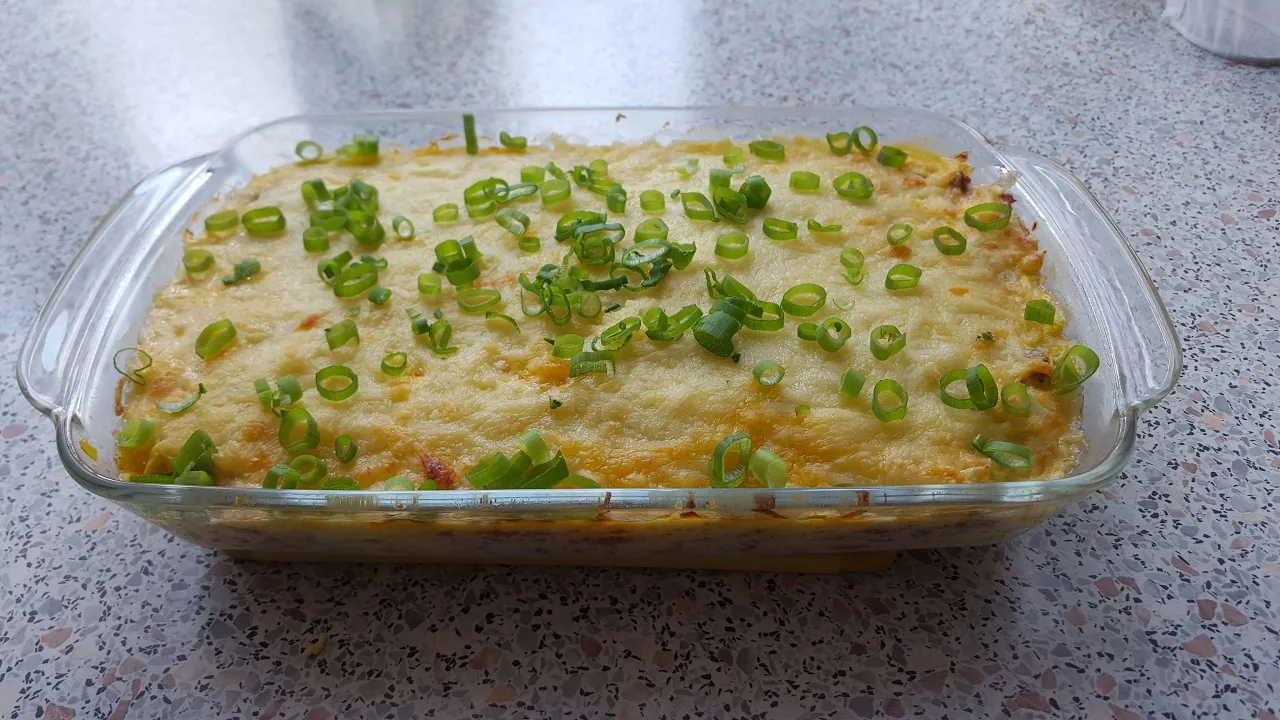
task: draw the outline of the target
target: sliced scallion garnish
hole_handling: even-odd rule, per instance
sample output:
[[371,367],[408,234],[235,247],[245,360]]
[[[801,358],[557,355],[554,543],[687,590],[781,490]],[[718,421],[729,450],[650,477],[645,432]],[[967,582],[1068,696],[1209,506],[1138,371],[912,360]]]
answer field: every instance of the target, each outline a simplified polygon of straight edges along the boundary
[[[751,437],[742,433],[735,433],[728,436],[717,445],[712,454],[708,466],[711,487],[724,488],[736,487],[742,483],[749,465],[752,448]],[[731,466],[725,467],[729,459],[733,461]]]
[[1056,388],[1055,394],[1067,394],[1076,390],[1100,368],[1100,358],[1095,352],[1086,346],[1079,344],[1070,347],[1055,366],[1050,379]]
[[[318,447],[320,436],[317,423],[308,411],[299,407],[287,409],[281,416],[281,423],[278,436],[280,444],[286,452],[298,452]],[[299,427],[303,428],[300,438],[298,430]]]
[[907,153],[898,148],[891,146],[882,146],[876,158],[877,162],[887,167],[894,168],[902,168],[907,159]]
[[864,386],[866,381],[865,376],[850,368],[845,370],[841,377],[838,392],[842,395],[851,399],[857,397]]
[[513,149],[522,150],[527,148],[527,138],[523,136],[513,136],[504,131],[500,131],[499,137],[499,141],[502,146],[509,149]]
[[975,229],[985,232],[1003,229],[1009,225],[1012,213],[1012,207],[1008,204],[997,202],[978,204],[965,210],[964,217],[965,223]]
[[781,144],[775,141],[769,140],[759,140],[748,143],[748,147],[752,154],[767,160],[781,161],[785,159],[785,147]]
[[295,154],[299,157],[302,162],[307,163],[315,162],[319,160],[323,154],[323,147],[314,141],[304,140],[297,143],[295,147]]
[[286,219],[278,206],[267,206],[249,210],[242,216],[241,221],[247,232],[252,235],[262,235],[278,233],[286,229]]
[[407,367],[408,361],[408,357],[407,353],[398,351],[387,352],[381,363],[381,369],[383,373],[391,377],[396,377],[404,373]]
[[989,369],[983,363],[969,368],[965,372],[965,382],[969,395],[969,399],[974,409],[984,411],[994,407],[999,401],[999,388]]
[[[334,401],[344,400],[352,396],[358,389],[358,378],[356,374],[351,368],[341,365],[333,365],[323,368],[315,373],[315,380],[317,393],[327,400]],[[332,378],[346,379],[348,382],[337,389],[332,389],[325,386],[325,382]]]
[[942,226],[935,229],[933,236],[933,241],[938,251],[943,255],[954,256],[963,254],[967,246],[967,239],[959,232],[948,226]]
[[861,153],[868,154],[873,152],[878,144],[878,138],[876,132],[871,128],[867,126],[861,126],[854,129],[851,134],[853,144]]
[[715,250],[715,255],[729,259],[739,259],[746,256],[749,250],[749,238],[745,233],[738,231],[730,231],[719,236],[716,243]]
[[648,212],[661,212],[665,210],[665,196],[660,191],[654,190],[644,190],[640,196],[640,206],[643,211]]
[[826,134],[826,140],[832,153],[836,155],[845,155],[850,152],[853,146],[853,138],[851,134],[847,132],[833,133]]
[[1029,321],[1047,325],[1052,325],[1055,319],[1056,312],[1054,306],[1046,300],[1042,299],[1036,299],[1026,303],[1024,310],[1024,319]]
[[463,115],[463,124],[466,153],[475,156],[478,152],[478,144],[475,126],[475,118],[473,114],[468,113]]
[[513,208],[504,208],[497,211],[495,218],[495,222],[509,232],[518,237],[523,235],[527,230],[530,223],[530,219],[528,215]]
[[223,232],[234,229],[239,223],[240,218],[237,212],[233,210],[223,210],[206,217],[204,223],[206,231],[213,232]]
[[791,287],[785,291],[780,304],[783,311],[789,315],[800,317],[809,317],[816,313],[825,305],[827,294],[825,288],[815,283],[805,283]]
[[[130,381],[138,385],[146,385],[146,380],[142,377],[141,372],[153,366],[153,359],[147,352],[135,347],[119,349],[113,356],[113,366],[116,371]],[[131,357],[127,356],[122,362],[121,356],[128,353],[133,353],[132,357],[136,357],[140,362],[138,366],[132,369],[128,367]]]
[[1009,442],[988,440],[980,434],[974,437],[972,441],[973,446],[981,453],[1001,466],[1012,469],[1026,469],[1032,466],[1032,455],[1030,450],[1023,446]]
[[222,281],[224,285],[233,285],[238,283],[255,275],[261,271],[261,265],[259,261],[253,258],[249,258],[234,265],[232,275],[223,277]]
[[904,348],[906,343],[906,336],[894,325],[881,325],[873,329],[870,334],[870,351],[877,360],[886,360]]
[[211,269],[215,263],[215,259],[212,253],[207,250],[200,248],[192,248],[185,251],[182,260],[183,265],[188,273],[200,273]]
[[755,365],[753,369],[753,376],[758,383],[763,386],[772,386],[778,384],[785,377],[785,368],[780,364],[772,360],[762,360]]
[[358,329],[353,319],[347,318],[332,326],[326,328],[324,332],[327,343],[330,350],[334,350],[353,340],[359,342],[359,336]]
[[[903,419],[907,415],[908,395],[905,389],[895,380],[886,378],[877,382],[872,391],[872,410],[875,416],[882,422],[889,422]],[[884,395],[891,395],[896,401],[896,405],[886,408],[880,397]]]
[[752,209],[763,209],[771,196],[771,188],[766,180],[758,174],[745,179],[738,190],[746,200],[748,207]]
[[763,222],[763,234],[770,239],[783,241],[795,239],[798,235],[798,229],[796,223],[791,222],[775,218],[766,218]]
[[447,203],[437,206],[432,212],[433,222],[438,223],[449,223],[456,222],[459,217],[459,210],[457,204],[453,203]]
[[789,185],[791,189],[803,191],[813,191],[819,189],[821,181],[820,176],[815,173],[807,171],[793,171],[790,176]]
[[752,454],[748,465],[751,475],[764,486],[770,488],[781,488],[785,486],[787,481],[787,467],[785,462],[774,453],[761,447]]
[[224,349],[236,336],[236,330],[232,322],[226,319],[222,319],[212,323],[205,327],[196,339],[195,348],[196,354],[203,359],[207,359]]
[[154,423],[145,419],[136,419],[125,426],[117,436],[117,446],[121,448],[136,449],[144,447],[150,444],[154,435]]
[[871,198],[874,193],[874,183],[868,178],[860,173],[854,172],[849,172],[836,177],[832,185],[839,196],[863,200]]
[[906,263],[893,266],[886,275],[885,286],[887,290],[900,290],[913,288],[917,286],[922,272],[920,268]]
[[493,320],[501,321],[509,324],[517,333],[521,332],[517,322],[510,316],[500,312],[494,311],[487,311],[485,314],[486,321]]
[[900,245],[906,242],[911,236],[913,232],[913,226],[903,223],[899,223],[891,226],[886,233],[886,241],[892,246]]
[[816,219],[812,218],[807,221],[807,227],[810,233],[833,233],[840,232],[843,228],[842,224],[835,223],[827,225],[821,223]]
[[417,282],[418,291],[424,295],[437,295],[441,293],[442,289],[441,277],[433,273],[423,273],[418,275]]
[[1010,416],[1022,418],[1029,417],[1033,407],[1033,402],[1028,392],[1026,385],[1017,382],[1006,384],[1002,390],[1001,397],[1001,407]]
[[838,317],[828,317],[820,324],[816,340],[820,347],[827,352],[836,352],[846,343],[851,336],[852,331],[848,324]]
[[348,463],[355,459],[358,453],[358,447],[355,441],[349,435],[340,435],[335,440],[335,455],[339,462],[344,463]]
[[691,219],[706,221],[717,221],[717,216],[712,202],[702,193],[685,191],[681,193],[680,197],[685,214]]

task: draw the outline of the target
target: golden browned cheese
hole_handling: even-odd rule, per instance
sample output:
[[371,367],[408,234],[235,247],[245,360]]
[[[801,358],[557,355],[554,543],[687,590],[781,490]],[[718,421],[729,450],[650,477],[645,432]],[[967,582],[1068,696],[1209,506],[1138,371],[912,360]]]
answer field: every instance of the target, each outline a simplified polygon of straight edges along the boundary
[[[251,237],[240,230],[191,238],[186,246],[208,249],[218,259],[215,270],[194,276],[183,273],[158,294],[138,344],[155,359],[146,386],[127,395],[125,419],[149,418],[157,426],[152,447],[119,453],[122,475],[169,471],[174,455],[194,429],[206,430],[217,445],[215,481],[221,485],[257,486],[270,466],[289,461],[277,438],[280,421],[260,404],[251,381],[295,375],[306,389],[301,404],[316,418],[322,439],[314,453],[328,462],[330,475],[350,476],[374,490],[389,476],[429,477],[464,488],[463,471],[494,452],[514,453],[520,435],[531,427],[564,452],[571,470],[592,476],[606,487],[706,487],[708,458],[721,438],[740,431],[787,462],[790,486],[915,484],[1058,478],[1069,474],[1081,444],[1078,395],[1056,395],[1038,385],[1067,347],[1063,307],[1049,327],[1022,319],[1027,300],[1052,297],[1041,285],[1038,245],[1016,216],[1006,229],[983,233],[964,225],[964,209],[999,198],[1000,188],[953,182],[966,164],[911,147],[903,169],[884,168],[867,155],[834,156],[822,140],[790,138],[780,163],[747,155],[745,175],[764,175],[773,190],[768,204],[744,225],[689,220],[671,190],[707,191],[709,169],[722,167],[727,143],[585,147],[560,143],[519,152],[496,149],[469,156],[460,149],[384,152],[376,164],[313,163],[276,168],[224,200],[230,210],[278,205],[288,219],[288,230],[274,237]],[[565,169],[600,158],[630,195],[625,214],[609,214],[627,228],[626,248],[637,223],[658,216],[669,225],[671,241],[697,243],[694,262],[646,292],[603,291],[602,302],[621,309],[561,326],[521,314],[516,276],[562,260],[569,246],[553,241],[556,220],[573,209],[605,210],[605,199],[578,186],[568,201],[545,207],[537,194],[510,203],[532,219],[528,233],[542,238],[541,251],[518,251],[516,237],[489,217],[434,225],[432,208],[461,201],[464,187],[491,176],[517,182],[522,167],[553,162]],[[610,325],[659,305],[671,314],[690,303],[709,308],[704,268],[733,275],[763,299],[777,302],[789,287],[812,281],[828,289],[827,305],[811,318],[789,318],[782,332],[741,331],[734,339],[741,362],[712,355],[687,334],[677,342],[654,342],[639,332],[617,356],[617,374],[569,377],[569,362],[553,357],[545,339],[573,331],[589,339]],[[346,233],[333,233],[328,253],[305,253],[300,239],[309,217],[298,187],[313,176],[336,188],[356,176],[376,186],[388,240],[371,252]],[[484,255],[478,287],[497,289],[520,329],[459,309],[453,287],[434,297],[418,294],[417,275],[431,272],[436,243],[469,235]],[[939,398],[939,379],[948,371],[980,363],[989,367],[999,385],[1026,381],[1037,406],[1030,418],[949,408]],[[316,272],[317,263],[344,250],[386,259],[377,283],[394,294],[380,307],[361,297],[339,299]],[[409,307],[427,316],[438,308],[453,325],[453,356],[438,357],[410,330]],[[870,389],[883,377],[898,380],[910,396],[905,420],[883,423],[871,413]],[[852,329],[852,340],[832,354],[796,337],[796,325],[841,316]],[[970,444],[978,434],[1027,446],[1035,459],[1026,471],[996,467]],[[347,365],[359,375],[359,390],[348,400],[330,402],[314,392],[314,374],[328,365]],[[204,361],[194,353],[195,338],[206,325],[223,318],[233,321],[238,335],[224,351]],[[906,348],[886,360],[874,360],[868,345],[871,328],[894,324],[906,334]],[[854,201],[835,194],[831,180],[854,169],[876,184],[872,200]],[[888,268],[904,261],[923,269],[917,289],[891,292],[883,285]],[[747,232],[751,250],[743,259],[727,260],[713,254],[717,237],[733,229]],[[934,246],[931,233],[942,224],[957,229],[969,242],[963,255],[945,257]],[[864,280],[855,287],[842,277],[840,250],[856,246],[866,255]],[[360,340],[330,351],[323,329],[351,316]],[[762,359],[783,364],[786,379],[769,388],[754,381],[751,369]],[[220,282],[234,264],[252,256],[262,264],[260,274],[229,287]],[[798,238],[770,241],[761,230],[766,216],[798,223]],[[175,415],[157,411],[155,402],[185,399],[202,382],[208,391],[191,410]],[[842,398],[836,388],[847,367],[866,375],[867,384],[857,399]],[[334,438],[345,433],[357,442],[360,455],[348,465],[334,459]],[[788,177],[795,170],[811,170],[823,179],[817,192],[791,190]],[[388,350],[409,353],[409,369],[390,378],[379,369]],[[906,244],[890,247],[884,236],[893,223],[910,223],[915,232]],[[643,212],[638,199],[647,188],[663,192],[666,211]],[[390,221],[401,214],[416,223],[415,239],[395,240]],[[808,219],[843,226],[838,233],[807,232]],[[686,179],[676,169],[697,158],[700,169]]]

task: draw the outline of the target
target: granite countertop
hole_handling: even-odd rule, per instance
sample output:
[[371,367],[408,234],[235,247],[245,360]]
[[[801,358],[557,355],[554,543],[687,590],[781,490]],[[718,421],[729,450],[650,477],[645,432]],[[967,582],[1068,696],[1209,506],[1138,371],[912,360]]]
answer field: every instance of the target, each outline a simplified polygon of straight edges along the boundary
[[[1124,229],[1159,287],[1181,335],[1187,366],[1175,393],[1143,417],[1135,461],[1117,481],[1005,546],[903,553],[891,571],[876,575],[826,576],[529,568],[298,566],[239,563],[179,540],[73,485],[55,457],[50,423],[24,402],[8,369],[0,379],[0,717],[162,717],[557,717],[952,717],[1004,713],[1019,717],[1275,717],[1280,707],[1280,535],[1275,518],[1280,463],[1275,415],[1280,347],[1280,74],[1208,56],[1159,22],[1157,0],[895,2],[808,4],[705,2],[554,4],[388,3],[381,12],[313,3],[67,3],[15,0],[0,8],[0,235],[10,269],[1,296],[0,367],[12,368],[20,342],[52,283],[113,200],[150,170],[211,149],[248,125],[296,112],[370,107],[745,104],[825,105],[890,104],[935,109],[969,122],[994,139],[1056,158],[1084,179]],[[304,643],[325,635],[328,642],[315,658],[303,655]]]

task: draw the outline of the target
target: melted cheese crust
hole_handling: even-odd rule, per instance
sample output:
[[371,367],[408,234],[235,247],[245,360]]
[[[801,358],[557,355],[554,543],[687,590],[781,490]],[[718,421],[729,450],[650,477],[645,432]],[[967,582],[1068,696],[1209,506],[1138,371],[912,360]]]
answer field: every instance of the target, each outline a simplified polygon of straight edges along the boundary
[[[464,470],[494,452],[513,453],[520,434],[533,427],[567,456],[571,470],[595,476],[606,487],[705,487],[711,450],[727,435],[741,431],[788,462],[790,486],[946,483],[1058,478],[1069,474],[1081,444],[1079,398],[1039,389],[1065,348],[1063,308],[1051,327],[1023,320],[1023,306],[1033,298],[1054,299],[1040,284],[1041,251],[1017,217],[1002,231],[979,233],[962,222],[965,208],[999,198],[1000,188],[953,182],[968,166],[913,147],[903,169],[885,168],[861,153],[835,157],[821,139],[785,138],[786,161],[771,162],[747,155],[746,174],[766,177],[773,197],[745,226],[689,220],[671,190],[703,191],[729,143],[532,147],[523,153],[494,148],[469,157],[460,148],[386,152],[372,165],[323,163],[278,167],[228,197],[223,207],[240,211],[277,204],[288,219],[288,230],[273,238],[247,236],[243,230],[187,237],[186,247],[207,248],[217,259],[215,270],[196,276],[181,275],[158,293],[138,344],[155,359],[145,388],[126,393],[124,419],[147,418],[157,425],[152,447],[118,452],[121,475],[166,471],[190,432],[203,428],[217,444],[216,480],[219,485],[257,486],[269,468],[290,459],[277,440],[279,421],[259,404],[252,380],[296,375],[323,438],[314,453],[328,462],[330,475],[350,475],[371,490],[389,477],[455,474],[460,487]],[[489,218],[467,219],[461,190],[484,177],[519,178],[521,167],[553,162],[566,169],[598,158],[630,193],[624,223],[629,247],[634,226],[647,217],[662,217],[674,242],[696,242],[695,260],[648,292],[601,292],[602,304],[621,303],[621,310],[561,326],[521,315],[516,277],[563,258],[568,246],[553,241],[556,219],[572,209],[606,210],[603,198],[576,186],[569,200],[547,208],[536,194],[510,203],[532,219],[528,234],[543,238],[540,252],[520,252],[516,237]],[[830,292],[826,306],[811,318],[789,318],[782,332],[741,331],[734,339],[741,363],[711,355],[688,334],[675,343],[655,343],[639,332],[617,356],[617,374],[568,378],[568,361],[554,358],[544,338],[572,331],[589,338],[615,322],[658,305],[673,313],[689,303],[709,307],[703,268],[737,277],[761,298],[777,302],[792,285],[816,281]],[[346,232],[332,234],[329,252],[306,254],[300,239],[309,217],[298,187],[315,176],[334,189],[356,176],[377,186],[387,239],[376,251],[363,248]],[[493,308],[517,318],[521,332],[458,308],[452,287],[435,297],[418,295],[416,278],[431,269],[437,242],[472,235],[485,257],[477,286],[501,290],[504,302]],[[999,384],[1026,381],[1039,408],[1028,418],[949,408],[939,398],[938,381],[949,370],[985,363]],[[346,249],[387,259],[377,284],[393,291],[391,302],[377,307],[362,296],[338,299],[316,273],[316,264]],[[453,325],[454,356],[437,357],[411,333],[406,307],[427,314],[439,308]],[[835,354],[796,338],[796,324],[834,315],[849,322],[853,338]],[[1035,457],[1030,470],[1002,469],[974,450],[970,441],[975,434],[1026,445]],[[882,377],[898,380],[910,396],[906,419],[883,424],[871,413],[869,391]],[[314,372],[337,363],[358,373],[359,391],[344,402],[325,401],[314,390]],[[238,337],[221,353],[205,361],[194,353],[195,338],[206,325],[224,317],[234,322]],[[881,362],[869,353],[869,332],[881,323],[895,325],[907,335],[906,349]],[[875,182],[873,199],[853,202],[834,193],[832,179],[854,169]],[[907,261],[924,271],[916,290],[889,292],[882,283],[890,266]],[[360,340],[330,351],[323,332],[356,308]],[[714,255],[716,238],[733,229],[750,235],[749,256],[730,261]],[[933,247],[932,230],[946,223],[969,240],[962,256],[944,256]],[[866,255],[863,283],[853,287],[841,277],[840,249],[854,245]],[[787,373],[780,385],[764,388],[753,380],[752,367],[765,358],[782,363]],[[798,223],[799,238],[771,241],[760,230],[766,216]],[[261,273],[230,287],[220,282],[234,264],[251,256],[261,261]],[[153,403],[188,398],[200,382],[209,390],[194,407],[176,416],[158,411]],[[843,400],[836,389],[846,367],[868,377],[859,399]],[[395,379],[380,372],[381,360],[392,349],[409,353],[409,369]],[[334,438],[345,433],[360,446],[357,460],[343,465],[334,458]],[[823,178],[818,192],[789,189],[793,170],[810,170]],[[668,199],[663,213],[643,213],[638,198],[645,189],[659,189]],[[390,220],[399,214],[414,220],[418,233],[411,242],[394,239]],[[432,208],[447,202],[459,204],[461,219],[456,224],[432,224]],[[893,223],[910,223],[915,233],[903,246],[889,246],[884,235]],[[844,225],[840,233],[815,235],[804,228],[808,219]],[[674,170],[688,158],[699,158],[700,170],[687,180]]]

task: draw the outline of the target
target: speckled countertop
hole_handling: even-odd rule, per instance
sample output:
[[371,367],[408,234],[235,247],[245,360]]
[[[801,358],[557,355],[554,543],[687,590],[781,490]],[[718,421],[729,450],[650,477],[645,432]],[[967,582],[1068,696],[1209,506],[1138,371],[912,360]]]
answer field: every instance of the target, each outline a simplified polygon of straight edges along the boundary
[[[1059,159],[1084,179],[1128,234],[1165,298],[1183,340],[1187,368],[1176,392],[1144,418],[1136,461],[1116,483],[1005,546],[907,553],[883,575],[845,577],[560,569],[239,565],[173,538],[73,485],[54,456],[51,425],[25,403],[7,369],[0,381],[0,717],[280,717],[852,717],[1274,717],[1280,710],[1280,538],[1277,523],[1276,371],[1280,362],[1280,75],[1208,56],[1159,23],[1156,0],[833,3],[825,9],[799,3],[502,3],[383,4],[382,12],[312,3],[72,3],[17,0],[0,5],[0,238],[10,279],[1,285],[0,365],[8,369],[44,295],[110,203],[150,170],[215,147],[247,125],[302,111],[373,107],[682,104],[893,104],[942,110],[1004,141]],[[318,657],[303,657],[306,640],[329,636]]]

